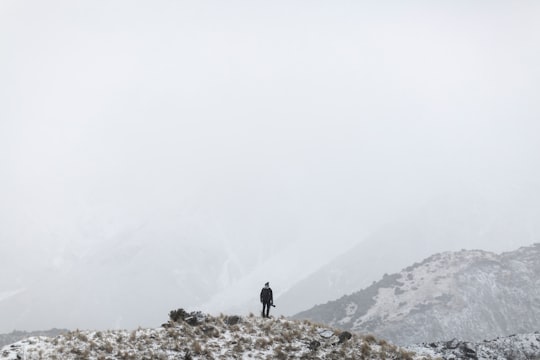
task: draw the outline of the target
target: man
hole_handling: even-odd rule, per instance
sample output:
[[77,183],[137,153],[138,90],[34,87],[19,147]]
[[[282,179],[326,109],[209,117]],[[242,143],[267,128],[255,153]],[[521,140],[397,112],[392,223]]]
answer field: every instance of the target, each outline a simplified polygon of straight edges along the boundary
[[264,287],[261,291],[260,296],[260,300],[263,305],[262,316],[268,318],[269,316],[269,312],[270,308],[273,304],[273,295],[272,290],[269,286],[269,282],[266,282]]

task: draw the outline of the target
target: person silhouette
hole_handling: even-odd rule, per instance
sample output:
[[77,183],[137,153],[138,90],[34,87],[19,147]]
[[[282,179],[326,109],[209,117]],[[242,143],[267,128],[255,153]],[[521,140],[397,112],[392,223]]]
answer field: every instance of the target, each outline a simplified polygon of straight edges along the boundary
[[273,295],[272,290],[269,286],[269,282],[266,282],[265,285],[261,291],[260,296],[260,300],[263,305],[262,314],[263,318],[268,318],[269,316],[270,307],[273,305]]

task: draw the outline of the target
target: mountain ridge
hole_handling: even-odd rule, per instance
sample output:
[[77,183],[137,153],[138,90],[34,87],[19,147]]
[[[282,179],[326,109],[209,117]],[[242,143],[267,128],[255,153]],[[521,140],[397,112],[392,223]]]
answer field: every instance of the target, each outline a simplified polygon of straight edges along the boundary
[[484,195],[477,189],[463,189],[463,192],[451,193],[444,197],[432,199],[423,206],[400,218],[381,226],[356,245],[348,249],[343,249],[342,254],[295,284],[278,297],[279,302],[287,311],[284,315],[292,315],[318,304],[322,304],[359,290],[380,279],[384,273],[394,273],[414,262],[418,262],[433,254],[448,251],[457,251],[464,248],[477,248],[495,252],[509,251],[538,241],[540,237],[540,207],[535,199],[529,199],[519,191],[496,200]]
[[309,319],[352,331],[369,332],[398,344],[406,344],[457,338],[467,341],[479,341],[487,338],[534,331],[540,328],[540,292],[538,288],[540,275],[540,243],[513,251],[497,254],[480,250],[467,250],[435,254],[396,273],[384,276],[381,280],[361,290],[294,315],[294,319]]
[[169,312],[169,321],[158,328],[141,328],[134,330],[75,330],[52,336],[33,336],[0,348],[0,359],[7,360],[25,359],[29,360],[119,359],[135,360],[152,359],[170,360],[175,359],[195,360],[204,359],[263,359],[267,360],[304,359],[322,359],[333,360],[352,359],[436,360],[467,359],[488,360],[497,359],[528,360],[540,358],[540,332],[513,335],[480,342],[468,342],[456,339],[445,341],[397,346],[370,334],[358,334],[307,321],[291,320],[283,317],[266,319],[251,314],[245,317],[234,315],[222,315],[215,317],[197,311],[189,313],[181,309]]

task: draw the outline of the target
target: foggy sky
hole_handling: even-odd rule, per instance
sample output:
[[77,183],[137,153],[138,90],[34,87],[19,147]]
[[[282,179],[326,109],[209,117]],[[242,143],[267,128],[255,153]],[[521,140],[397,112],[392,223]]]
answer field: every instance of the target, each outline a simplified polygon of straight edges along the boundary
[[[540,6],[537,2],[481,1],[424,2],[288,1],[7,1],[0,2],[0,245],[2,274],[14,269],[29,274],[44,266],[62,267],[67,249],[81,255],[114,239],[121,231],[148,226],[178,235],[178,241],[210,248],[222,243],[243,262],[257,262],[293,244],[309,272],[383,225],[422,207],[428,200],[467,190],[495,200],[517,194],[538,199],[540,174],[540,50],[538,45]],[[0,293],[24,285],[24,278],[1,281]]]

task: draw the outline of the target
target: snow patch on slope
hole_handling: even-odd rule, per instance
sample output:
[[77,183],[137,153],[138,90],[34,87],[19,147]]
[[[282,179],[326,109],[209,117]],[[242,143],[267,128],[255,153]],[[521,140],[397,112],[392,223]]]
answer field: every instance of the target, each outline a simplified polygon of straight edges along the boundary
[[364,323],[381,317],[390,321],[399,321],[418,309],[418,305],[443,299],[456,285],[454,275],[468,266],[472,260],[481,257],[488,259],[494,259],[496,255],[481,251],[470,251],[468,252],[447,252],[439,254],[420,264],[407,269],[401,273],[397,281],[400,285],[394,288],[380,288],[375,299],[375,303],[366,314],[358,318],[354,323],[354,327],[360,327]]

